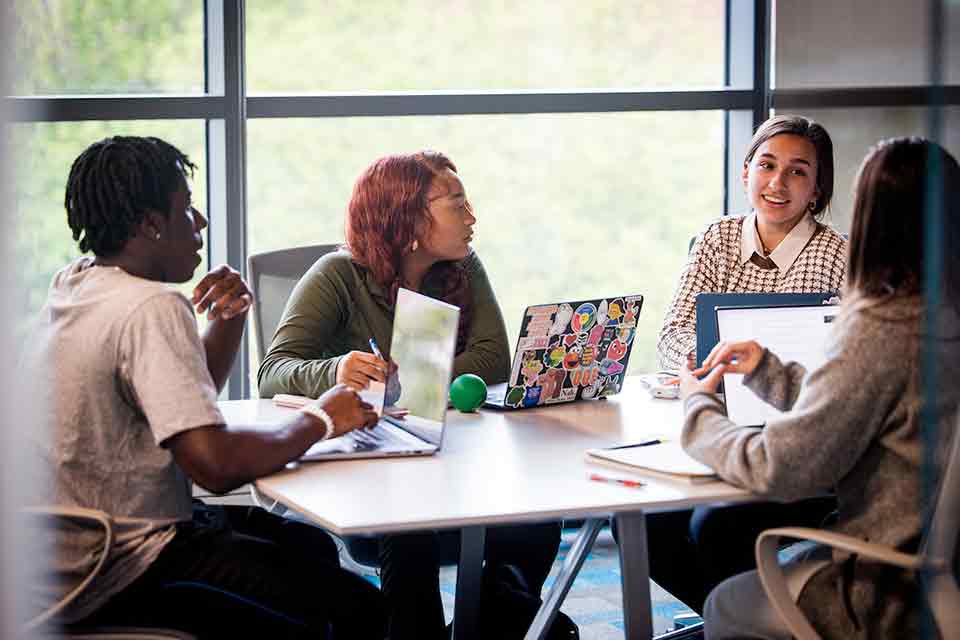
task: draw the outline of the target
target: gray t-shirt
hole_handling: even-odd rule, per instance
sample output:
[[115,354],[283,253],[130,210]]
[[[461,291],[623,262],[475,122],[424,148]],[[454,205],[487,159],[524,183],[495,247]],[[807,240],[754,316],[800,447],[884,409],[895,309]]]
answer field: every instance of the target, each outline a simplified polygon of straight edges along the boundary
[[[196,427],[224,424],[191,305],[184,296],[167,285],[131,276],[117,267],[93,266],[91,258],[80,258],[55,275],[33,344],[25,353],[27,368],[37,374],[40,399],[47,417],[49,433],[38,432],[37,445],[45,467],[53,471],[53,504],[100,509],[115,519],[116,542],[102,573],[62,615],[67,622],[84,618],[141,575],[175,534],[173,523],[192,519],[191,484],[164,444],[171,436]],[[94,553],[99,536],[94,531],[72,530],[58,535],[56,573],[60,581],[53,597],[77,582],[98,559]]]

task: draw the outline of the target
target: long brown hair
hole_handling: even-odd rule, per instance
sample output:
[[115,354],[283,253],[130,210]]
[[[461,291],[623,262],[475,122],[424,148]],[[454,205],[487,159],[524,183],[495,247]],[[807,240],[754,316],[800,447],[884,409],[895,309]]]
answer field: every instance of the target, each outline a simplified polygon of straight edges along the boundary
[[[357,179],[347,209],[345,228],[346,245],[355,263],[369,270],[374,280],[387,292],[388,302],[394,305],[401,282],[403,259],[411,250],[414,241],[426,236],[433,221],[428,212],[428,191],[433,181],[447,170],[458,171],[453,162],[444,154],[434,151],[422,151],[417,153],[389,155],[376,160]],[[457,354],[465,350],[471,315],[471,292],[468,277],[458,261],[441,261],[432,266],[429,275],[442,282],[440,299],[461,308],[457,345]]]
[[[904,137],[883,140],[870,149],[860,168],[856,182],[847,270],[847,284],[850,291],[868,298],[924,294],[925,237],[935,237],[941,244],[943,290],[954,305],[960,302],[960,171],[956,159],[936,143],[918,137]],[[942,213],[939,230],[928,229],[931,207],[938,207]]]

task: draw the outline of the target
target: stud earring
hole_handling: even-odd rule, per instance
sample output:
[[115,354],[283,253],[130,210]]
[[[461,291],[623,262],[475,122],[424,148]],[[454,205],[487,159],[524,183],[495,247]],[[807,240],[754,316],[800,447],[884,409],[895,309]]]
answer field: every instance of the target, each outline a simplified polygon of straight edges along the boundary
[[415,252],[418,250],[419,246],[418,240],[415,239],[412,243],[411,246],[411,252]]
[[155,236],[155,240],[160,240],[161,236],[162,235],[158,232],[156,232]]

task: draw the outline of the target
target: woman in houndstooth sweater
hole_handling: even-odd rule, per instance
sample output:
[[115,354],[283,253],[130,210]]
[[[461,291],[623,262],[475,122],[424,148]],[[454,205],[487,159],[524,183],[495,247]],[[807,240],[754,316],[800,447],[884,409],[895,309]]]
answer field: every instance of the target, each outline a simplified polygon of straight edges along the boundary
[[833,151],[830,136],[821,125],[802,117],[782,115],[769,119],[757,130],[745,158],[742,177],[752,209],[747,215],[725,217],[712,223],[696,238],[659,336],[658,351],[661,368],[676,371],[694,356],[696,343],[695,298],[701,292],[784,293],[813,293],[839,291],[843,283],[847,242],[839,233],[818,221],[829,205],[833,191]]
[[[685,366],[695,351],[695,297],[700,292],[839,292],[844,282],[847,242],[839,233],[818,221],[831,202],[834,177],[832,140],[823,126],[804,117],[783,115],[766,120],[756,131],[744,161],[742,177],[752,209],[747,215],[725,217],[710,224],[696,239],[660,333],[658,348],[662,368],[675,370]],[[836,508],[835,498],[827,496],[790,503],[759,503],[651,514],[647,519],[651,575],[655,581],[699,613],[711,588],[730,576],[754,568],[753,543],[760,531],[773,526],[819,526]]]

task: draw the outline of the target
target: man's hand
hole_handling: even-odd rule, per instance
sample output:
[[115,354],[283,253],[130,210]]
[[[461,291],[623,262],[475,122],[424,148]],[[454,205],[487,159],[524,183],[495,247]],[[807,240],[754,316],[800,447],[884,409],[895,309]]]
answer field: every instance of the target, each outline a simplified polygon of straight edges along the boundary
[[339,362],[336,374],[337,383],[348,385],[359,390],[367,389],[371,381],[385,382],[388,366],[385,361],[373,354],[361,351],[349,351]]
[[252,293],[237,271],[227,265],[220,265],[203,277],[193,291],[192,301],[196,308],[197,313],[208,312],[208,320],[222,319],[227,320],[244,315],[252,305]]
[[334,437],[342,435],[354,429],[373,426],[378,421],[378,416],[371,405],[363,401],[355,390],[343,384],[337,384],[321,395],[314,403],[325,411],[331,418],[334,424]]

